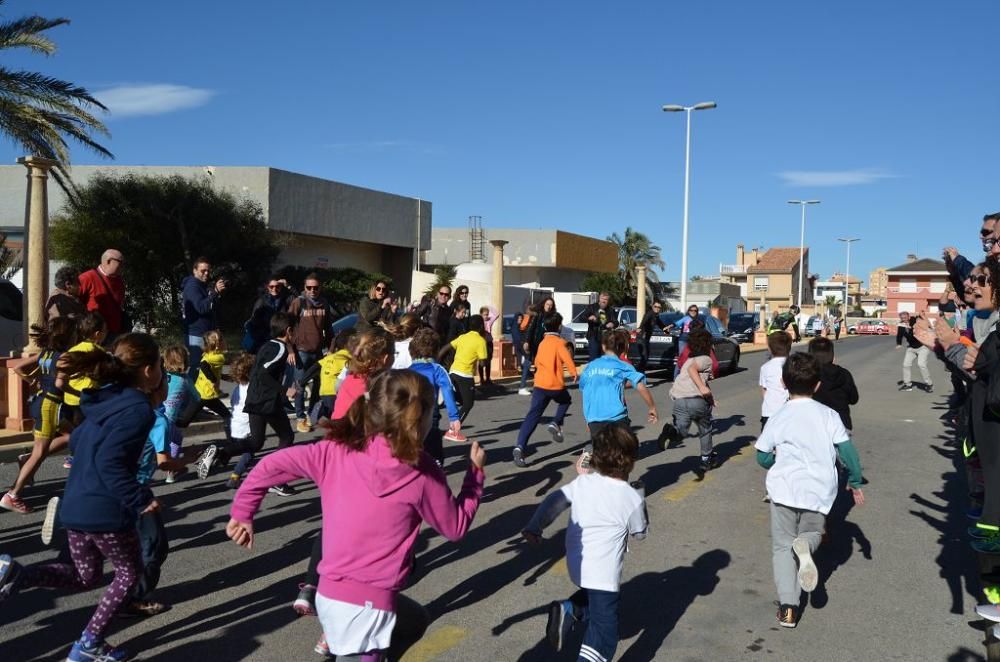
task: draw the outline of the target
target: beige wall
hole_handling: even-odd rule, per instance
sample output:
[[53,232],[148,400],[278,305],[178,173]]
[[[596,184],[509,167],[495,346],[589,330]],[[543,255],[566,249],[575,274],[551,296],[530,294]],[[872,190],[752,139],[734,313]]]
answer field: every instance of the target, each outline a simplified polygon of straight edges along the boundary
[[618,257],[614,245],[607,241],[564,232],[556,231],[556,265],[563,269],[573,269],[586,272],[613,273],[618,270]]

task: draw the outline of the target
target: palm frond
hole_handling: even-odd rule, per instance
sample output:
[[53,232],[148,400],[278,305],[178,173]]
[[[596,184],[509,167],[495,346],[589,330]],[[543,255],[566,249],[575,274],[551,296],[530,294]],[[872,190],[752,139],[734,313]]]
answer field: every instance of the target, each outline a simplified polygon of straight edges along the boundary
[[0,49],[15,48],[25,48],[44,55],[50,55],[56,51],[56,44],[40,32],[69,23],[69,20],[64,18],[48,19],[37,16],[29,16],[0,24]]
[[14,71],[0,66],[0,95],[8,96],[45,105],[52,104],[61,104],[66,105],[77,104],[87,107],[96,107],[106,111],[106,106],[90,94],[87,89],[59,79],[34,72]]

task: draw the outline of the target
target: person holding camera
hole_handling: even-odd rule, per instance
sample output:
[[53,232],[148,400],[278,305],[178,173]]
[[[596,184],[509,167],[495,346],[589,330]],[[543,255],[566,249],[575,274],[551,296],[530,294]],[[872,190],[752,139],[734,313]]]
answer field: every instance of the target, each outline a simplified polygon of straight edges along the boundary
[[189,366],[194,380],[201,362],[204,344],[204,334],[219,329],[214,308],[226,287],[226,281],[220,278],[210,283],[211,265],[207,257],[198,257],[194,262],[191,276],[185,278],[182,284],[182,324],[185,336],[185,341],[189,354]]
[[389,296],[389,286],[385,281],[379,280],[372,285],[366,297],[362,297],[358,304],[357,310],[358,314],[358,320],[356,328],[359,333],[369,330],[374,326],[378,326],[381,322],[392,322],[393,313],[391,306],[393,298]]

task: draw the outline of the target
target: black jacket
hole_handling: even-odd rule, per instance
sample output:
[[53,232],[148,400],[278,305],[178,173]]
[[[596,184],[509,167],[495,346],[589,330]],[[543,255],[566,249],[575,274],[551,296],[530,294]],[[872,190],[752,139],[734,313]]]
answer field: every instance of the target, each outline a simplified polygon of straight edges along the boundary
[[[600,338],[603,331],[607,329],[610,323],[610,328],[614,328],[618,326],[618,310],[609,304],[604,310],[600,309],[599,304],[595,303],[588,307],[584,316],[588,323],[587,338]],[[588,318],[595,316],[598,321],[592,321]],[[601,320],[602,313],[605,317],[604,323]]]
[[813,396],[816,401],[829,407],[838,413],[845,428],[852,430],[852,422],[850,414],[850,406],[859,403],[859,394],[852,376],[848,370],[835,364],[830,364],[821,367],[819,388]]
[[243,410],[248,414],[269,415],[281,412],[283,407],[284,397],[282,382],[287,362],[287,348],[284,342],[272,339],[263,345],[258,352],[251,374]]
[[639,332],[644,339],[648,339],[652,334],[654,325],[662,330],[666,328],[666,324],[661,320],[660,315],[651,310],[647,310],[639,326]]
[[896,346],[900,346],[904,339],[907,343],[908,348],[918,349],[923,346],[913,335],[913,325],[915,324],[915,320],[911,320],[908,325],[899,325],[897,328]]
[[451,314],[451,308],[447,305],[442,305],[435,301],[428,298],[414,311],[425,325],[431,328],[438,333],[443,342],[448,333]]

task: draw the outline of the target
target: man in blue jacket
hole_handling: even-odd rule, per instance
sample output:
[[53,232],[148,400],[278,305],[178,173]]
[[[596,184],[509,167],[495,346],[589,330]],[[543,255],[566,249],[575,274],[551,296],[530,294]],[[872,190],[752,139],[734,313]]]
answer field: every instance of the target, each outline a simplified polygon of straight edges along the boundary
[[186,277],[182,283],[183,311],[182,323],[189,353],[189,369],[194,380],[200,365],[204,346],[203,336],[206,332],[218,329],[215,313],[215,305],[226,287],[225,280],[219,279],[210,285],[209,281],[211,265],[206,257],[199,257],[194,262],[192,276]]

